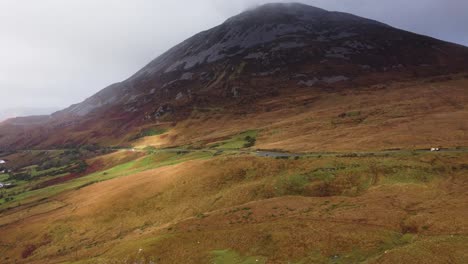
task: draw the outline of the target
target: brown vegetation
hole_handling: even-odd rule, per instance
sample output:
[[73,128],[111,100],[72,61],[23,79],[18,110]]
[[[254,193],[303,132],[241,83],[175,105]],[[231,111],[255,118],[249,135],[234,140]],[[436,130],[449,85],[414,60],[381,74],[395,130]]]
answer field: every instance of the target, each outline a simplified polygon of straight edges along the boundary
[[[451,154],[447,153],[358,158],[336,157],[289,159],[276,159],[247,156],[221,156],[214,159],[189,162],[142,172],[126,177],[110,180],[62,194],[53,198],[67,205],[45,213],[23,217],[20,221],[1,227],[2,254],[14,259],[26,252],[28,256],[26,263],[48,263],[74,260],[82,263],[129,262],[146,259],[147,263],[159,259],[160,263],[207,263],[213,258],[210,252],[214,250],[229,249],[246,256],[263,256],[267,263],[282,263],[289,261],[308,263],[324,263],[336,257],[345,263],[366,260],[370,263],[423,262],[431,259],[432,263],[442,263],[450,259],[461,261],[466,260],[463,253],[468,233],[465,189],[468,185],[464,164],[468,162],[466,154]],[[52,238],[49,244],[42,243],[45,233]],[[42,245],[33,249],[32,245]]]

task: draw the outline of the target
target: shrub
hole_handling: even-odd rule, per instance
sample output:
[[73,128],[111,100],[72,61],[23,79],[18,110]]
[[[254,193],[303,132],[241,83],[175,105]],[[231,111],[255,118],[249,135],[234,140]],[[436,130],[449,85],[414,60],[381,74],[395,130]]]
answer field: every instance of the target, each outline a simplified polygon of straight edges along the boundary
[[9,176],[9,180],[24,181],[28,181],[32,179],[32,174],[31,176],[30,172],[20,172],[16,173],[11,173]]
[[75,167],[71,170],[71,172],[76,173],[82,173],[86,171],[88,167],[87,163],[84,161],[79,161]]
[[344,158],[348,157],[349,158],[358,157],[360,156],[356,153],[345,153],[347,154],[338,155],[338,157],[346,157]]
[[300,175],[295,175],[283,177],[277,182],[276,186],[276,190],[282,195],[303,195],[306,187],[310,182],[309,176],[305,175],[302,175],[298,174]]
[[256,143],[256,138],[249,136],[247,136],[243,139],[247,142],[244,144],[244,148],[248,148],[253,147]]
[[157,149],[158,148],[151,146],[147,146],[149,147],[145,147],[144,149],[147,153],[148,154],[152,154],[156,153]]

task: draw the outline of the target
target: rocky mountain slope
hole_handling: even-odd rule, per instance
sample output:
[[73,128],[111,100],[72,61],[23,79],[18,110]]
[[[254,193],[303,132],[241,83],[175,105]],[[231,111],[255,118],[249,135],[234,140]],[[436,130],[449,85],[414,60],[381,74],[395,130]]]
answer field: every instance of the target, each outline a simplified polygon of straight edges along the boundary
[[[297,88],[323,89],[344,87],[349,88],[380,83],[386,80],[402,80],[468,70],[468,48],[400,30],[378,22],[349,14],[329,11],[301,4],[267,4],[233,17],[216,27],[193,36],[160,56],[127,80],[111,85],[84,101],[54,114],[49,118],[44,118],[42,124],[24,124],[21,119],[3,123],[0,127],[0,146],[12,148],[22,146],[81,144],[88,142],[102,142],[110,137],[117,139],[142,126],[166,121],[175,122],[189,118],[195,109],[202,108],[242,109],[261,99],[277,96],[282,92],[293,92]],[[51,140],[51,134],[62,136]]]

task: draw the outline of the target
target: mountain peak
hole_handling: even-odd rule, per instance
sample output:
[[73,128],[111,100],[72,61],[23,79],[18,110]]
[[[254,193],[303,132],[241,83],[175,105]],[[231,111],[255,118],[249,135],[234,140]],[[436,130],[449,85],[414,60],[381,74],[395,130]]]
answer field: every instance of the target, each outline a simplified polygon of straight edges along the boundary
[[289,18],[293,17],[303,19],[310,19],[318,15],[322,15],[328,13],[326,10],[303,4],[299,3],[270,3],[268,4],[260,5],[249,9],[227,20],[226,22],[238,22],[244,20],[269,21],[276,21],[281,20],[281,18],[289,17]]
[[326,10],[306,4],[295,2],[292,3],[269,3],[261,5],[255,7],[250,9],[250,11],[257,11],[266,12],[264,11],[275,12],[297,13],[308,12],[327,12]]
[[139,72],[136,76],[141,76],[141,74],[168,73],[175,71],[188,70],[200,65],[217,61],[228,57],[239,56],[249,52],[249,50],[274,43],[283,43],[287,46],[301,47],[305,42],[342,39],[359,34],[355,31],[362,31],[362,26],[379,27],[388,27],[382,23],[345,13],[333,12],[299,3],[274,3],[264,5],[251,9],[229,19],[225,23],[206,31],[201,32],[178,45],[150,63],[144,70]]

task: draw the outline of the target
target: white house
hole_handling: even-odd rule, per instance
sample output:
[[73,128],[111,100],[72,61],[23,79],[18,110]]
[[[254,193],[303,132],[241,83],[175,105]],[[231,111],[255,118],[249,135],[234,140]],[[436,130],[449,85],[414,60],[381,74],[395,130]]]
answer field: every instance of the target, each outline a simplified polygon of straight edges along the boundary
[[0,164],[5,164],[7,162],[4,160],[0,160]]
[[0,183],[0,188],[1,190],[4,186],[3,183]]

